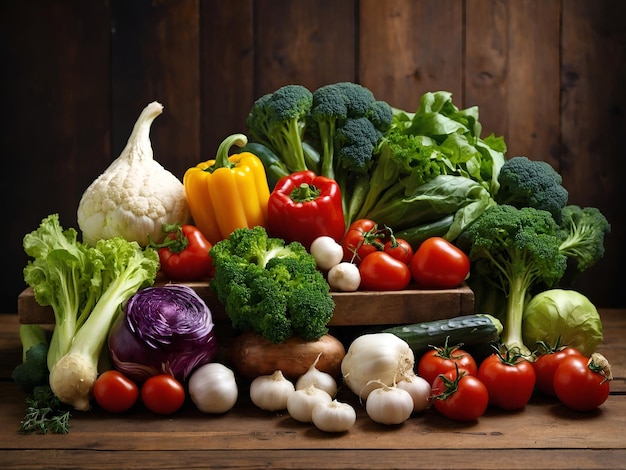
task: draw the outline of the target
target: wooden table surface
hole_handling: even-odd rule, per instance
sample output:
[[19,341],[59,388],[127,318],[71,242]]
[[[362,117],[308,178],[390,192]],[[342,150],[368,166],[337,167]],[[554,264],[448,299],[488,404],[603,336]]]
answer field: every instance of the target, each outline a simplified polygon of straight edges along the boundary
[[607,402],[594,412],[580,413],[567,410],[554,399],[537,396],[521,411],[507,412],[491,409],[475,423],[460,423],[449,421],[432,410],[417,414],[402,425],[392,427],[376,424],[367,417],[364,409],[348,390],[341,390],[339,398],[351,402],[357,409],[357,424],[348,432],[340,435],[326,434],[309,425],[297,422],[284,413],[265,412],[251,405],[244,385],[235,409],[224,415],[203,415],[189,402],[176,414],[165,417],[154,415],[140,408],[123,415],[108,414],[95,409],[88,412],[72,412],[70,433],[65,435],[21,435],[16,431],[25,410],[25,396],[10,379],[11,372],[21,359],[17,315],[0,314],[0,468],[158,468],[162,469],[207,468],[289,468],[462,469],[542,469],[607,469],[626,468],[626,310],[601,310],[606,339],[598,349],[611,361],[615,378],[611,385],[611,394]]

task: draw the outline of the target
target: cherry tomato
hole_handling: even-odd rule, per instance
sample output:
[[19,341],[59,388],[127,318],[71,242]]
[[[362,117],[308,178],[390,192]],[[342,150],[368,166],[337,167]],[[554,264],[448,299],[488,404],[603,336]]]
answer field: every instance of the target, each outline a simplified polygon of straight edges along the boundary
[[394,238],[385,242],[383,250],[389,254],[393,257],[406,264],[409,265],[413,257],[414,252],[412,247],[406,240],[399,238]]
[[411,280],[411,276],[409,268],[406,264],[394,258],[386,252],[381,251],[377,251],[366,256],[359,265],[359,270],[361,277],[360,289],[372,291],[395,291],[405,289],[409,284]]
[[168,374],[160,374],[150,377],[143,385],[141,391],[141,397],[144,404],[150,411],[159,414],[170,414],[175,412],[181,408],[186,398],[185,390],[182,384],[172,376]]
[[418,363],[418,375],[425,379],[431,385],[437,376],[450,370],[454,370],[456,366],[467,371],[471,375],[477,376],[477,365],[475,359],[467,352],[463,350],[458,346],[448,346],[447,341],[444,347],[435,347],[423,354]]
[[530,401],[536,380],[536,376],[532,363],[522,357],[507,350],[506,354],[496,353],[489,355],[481,364],[478,371],[478,378],[486,385],[489,395],[489,404],[505,410],[515,410],[523,408]]
[[609,395],[611,375],[608,366],[604,367],[598,363],[596,353],[589,359],[583,356],[570,355],[564,358],[554,372],[554,390],[557,397],[566,407],[579,411],[588,411],[596,409],[606,401]]
[[462,369],[455,368],[440,375],[434,380],[431,388],[433,405],[436,410],[448,418],[460,421],[470,421],[475,420],[484,414],[488,406],[489,398],[487,389],[483,383],[476,377],[471,375]]
[[468,256],[460,249],[445,239],[440,237],[430,237],[423,242],[416,250],[410,264],[410,268],[413,278],[418,285],[431,288],[454,288],[463,282],[469,273],[470,263]]
[[342,240],[342,246],[344,250],[344,260],[353,262],[358,265],[367,255],[383,249],[384,245],[383,240],[385,232],[380,230],[375,222],[369,219],[358,219],[349,226]]
[[554,387],[554,373],[556,369],[566,357],[574,355],[583,356],[578,350],[572,347],[561,347],[563,348],[549,349],[543,353],[538,355],[533,365],[536,375],[536,388],[543,393],[549,396],[555,396]]
[[139,394],[139,388],[135,383],[120,372],[116,370],[108,370],[99,375],[94,384],[93,395],[96,402],[100,407],[109,412],[116,413],[121,413],[130,409],[137,401]]

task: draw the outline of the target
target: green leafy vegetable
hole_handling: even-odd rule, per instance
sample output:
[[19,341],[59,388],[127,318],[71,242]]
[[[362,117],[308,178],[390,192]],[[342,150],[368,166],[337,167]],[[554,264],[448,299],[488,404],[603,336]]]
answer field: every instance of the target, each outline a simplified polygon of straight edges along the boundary
[[560,344],[575,348],[588,357],[593,354],[603,338],[603,332],[601,319],[595,306],[586,296],[574,290],[556,289],[551,289],[539,293],[532,298],[526,307],[523,314],[523,335],[524,343],[531,347],[541,342],[548,344]]
[[215,275],[210,285],[225,308],[234,328],[243,331],[255,331],[272,342],[278,343],[296,335],[306,340],[316,340],[328,332],[327,325],[333,313],[334,305],[329,286],[321,272],[317,268],[315,260],[299,242],[285,243],[283,239],[269,237],[263,227],[236,229],[229,237],[215,244],[210,252],[215,270]]
[[49,372],[47,364],[48,348],[48,339],[45,331],[40,325],[34,324],[21,324],[19,328],[19,334],[23,350],[22,363],[15,367],[12,373],[12,378],[19,388],[28,393],[32,393],[33,389],[39,385],[48,385]]
[[20,422],[19,431],[22,434],[30,434],[34,433],[47,434],[48,432],[56,434],[65,434],[69,432],[71,426],[69,422],[71,415],[69,411],[64,408],[62,403],[53,393],[49,385],[41,385],[34,388],[33,396],[26,399],[27,407],[26,413],[24,419]]
[[97,241],[95,248],[77,240],[77,232],[73,229],[63,230],[59,222],[58,214],[53,214],[42,220],[39,228],[24,237],[24,249],[31,258],[24,270],[25,281],[33,288],[36,301],[43,306],[52,306],[55,316],[55,327],[50,343],[47,360],[50,373],[50,385],[55,395],[62,401],[82,410],[89,409],[90,394],[97,374],[98,359],[112,324],[120,310],[121,304],[141,288],[153,284],[159,267],[158,253],[151,248],[144,249],[136,242],[130,242],[120,237]]

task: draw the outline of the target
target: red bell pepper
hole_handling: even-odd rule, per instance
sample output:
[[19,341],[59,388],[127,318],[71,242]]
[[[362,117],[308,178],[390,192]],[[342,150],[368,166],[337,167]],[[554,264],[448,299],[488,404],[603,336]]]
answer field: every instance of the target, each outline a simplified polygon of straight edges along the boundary
[[280,179],[270,195],[268,202],[268,232],[274,237],[281,238],[288,242],[297,241],[302,243],[308,250],[315,239],[321,236],[329,236],[339,243],[345,231],[345,221],[340,190],[336,181],[326,177],[318,176],[312,171],[305,170],[293,173]]
[[163,229],[166,234],[165,240],[160,244],[149,243],[151,247],[157,249],[161,265],[161,270],[171,281],[198,281],[213,276],[214,269],[209,252],[212,246],[199,229],[192,225],[164,224]]

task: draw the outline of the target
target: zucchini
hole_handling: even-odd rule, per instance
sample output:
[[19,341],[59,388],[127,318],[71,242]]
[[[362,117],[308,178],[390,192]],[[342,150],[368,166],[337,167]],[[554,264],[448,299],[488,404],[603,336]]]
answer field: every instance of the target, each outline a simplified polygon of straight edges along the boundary
[[444,346],[447,338],[449,346],[461,344],[465,346],[488,343],[499,339],[503,326],[500,320],[488,314],[471,314],[452,318],[412,324],[394,326],[382,330],[382,332],[391,333],[406,341],[417,356],[433,346]]
[[442,237],[448,232],[454,220],[454,214],[449,214],[437,220],[413,227],[397,231],[394,231],[394,237],[406,240],[411,245],[414,250],[424,241],[429,238],[437,236]]

